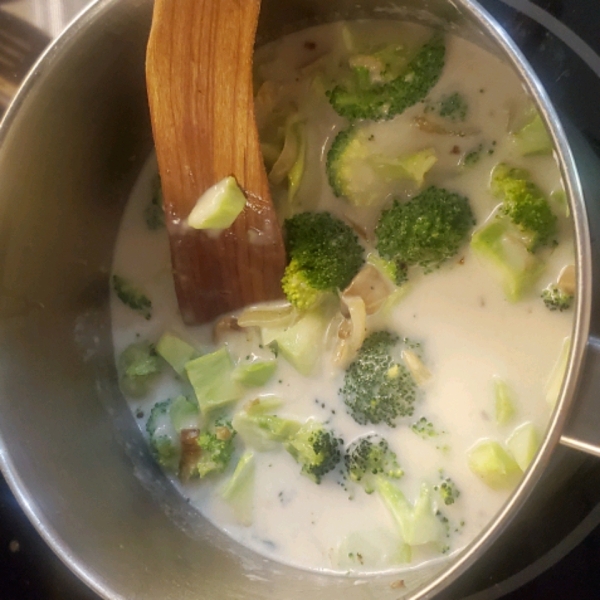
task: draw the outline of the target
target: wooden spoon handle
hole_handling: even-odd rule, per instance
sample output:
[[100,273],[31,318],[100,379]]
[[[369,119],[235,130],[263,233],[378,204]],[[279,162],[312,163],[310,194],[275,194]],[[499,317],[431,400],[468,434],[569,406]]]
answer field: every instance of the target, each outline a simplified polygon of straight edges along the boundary
[[[260,0],[155,0],[153,20],[147,51],[146,73],[150,109],[170,241],[176,291],[182,316],[187,323],[207,322],[220,314],[257,302],[282,297],[280,282],[285,264],[285,253],[280,229],[272,203],[255,122],[252,80],[252,59]],[[228,175],[234,175],[247,197],[247,206],[231,227],[217,237],[187,228],[185,221],[196,201],[205,190]]]

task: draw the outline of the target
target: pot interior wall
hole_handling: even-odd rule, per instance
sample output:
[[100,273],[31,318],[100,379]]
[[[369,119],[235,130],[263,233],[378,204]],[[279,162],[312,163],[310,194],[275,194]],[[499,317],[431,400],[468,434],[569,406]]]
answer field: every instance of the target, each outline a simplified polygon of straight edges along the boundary
[[[396,589],[394,575],[369,582],[310,574],[273,563],[239,547],[198,516],[173,489],[155,465],[116,385],[108,315],[109,273],[118,224],[132,184],[152,147],[147,113],[143,70],[145,46],[151,15],[150,0],[99,1],[46,58],[9,115],[0,152],[0,448],[7,477],[43,534],[80,575],[105,597],[134,599],[249,598],[304,598],[308,592],[314,600],[344,596],[347,600],[401,598],[443,570],[443,564],[405,579],[406,588]],[[367,12],[352,1],[295,0],[286,3],[284,11],[276,0],[264,0],[260,36],[265,40],[309,24],[351,16],[383,16],[374,4]],[[430,17],[431,13],[475,37],[482,37],[450,2],[404,2],[398,16]]]

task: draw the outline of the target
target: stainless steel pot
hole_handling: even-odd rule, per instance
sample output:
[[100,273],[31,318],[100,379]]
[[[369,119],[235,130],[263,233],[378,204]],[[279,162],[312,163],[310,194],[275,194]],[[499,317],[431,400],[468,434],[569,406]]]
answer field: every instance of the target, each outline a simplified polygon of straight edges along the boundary
[[[7,480],[40,533],[71,569],[104,598],[155,599],[331,599],[357,600],[395,598],[462,597],[519,566],[515,530],[544,528],[539,517],[552,518],[550,498],[558,498],[571,473],[587,464],[582,455],[562,448],[559,442],[600,454],[600,430],[589,409],[600,376],[595,337],[600,325],[591,321],[593,283],[598,280],[598,259],[593,261],[584,200],[572,154],[556,115],[535,76],[502,30],[472,0],[372,0],[357,5],[354,0],[286,0],[264,0],[258,35],[263,41],[317,22],[356,17],[407,18],[455,31],[502,55],[522,77],[552,132],[575,219],[578,292],[571,356],[563,390],[542,447],[531,469],[494,522],[461,554],[422,570],[403,575],[402,586],[395,575],[366,579],[323,576],[276,564],[239,546],[202,519],[177,494],[154,463],[117,387],[109,325],[108,276],[118,224],[132,185],[152,146],[146,103],[143,64],[152,6],[151,0],[98,0],[52,47],[31,74],[4,120],[0,134],[0,462]],[[575,400],[574,417],[567,423],[570,405]]]

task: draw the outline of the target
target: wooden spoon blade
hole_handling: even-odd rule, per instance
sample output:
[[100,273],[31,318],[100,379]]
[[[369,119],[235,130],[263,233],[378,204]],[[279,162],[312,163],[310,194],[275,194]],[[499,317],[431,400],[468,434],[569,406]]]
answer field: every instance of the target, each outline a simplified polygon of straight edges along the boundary
[[[272,202],[255,123],[252,80],[252,60],[260,0],[156,0],[147,51],[146,74],[150,110],[170,242],[176,292],[183,319],[188,323],[202,323],[246,305],[282,297],[280,281],[285,267],[285,251],[280,228]],[[186,219],[199,197],[211,186],[233,174],[248,198],[245,209],[230,228],[216,236],[187,228]]]

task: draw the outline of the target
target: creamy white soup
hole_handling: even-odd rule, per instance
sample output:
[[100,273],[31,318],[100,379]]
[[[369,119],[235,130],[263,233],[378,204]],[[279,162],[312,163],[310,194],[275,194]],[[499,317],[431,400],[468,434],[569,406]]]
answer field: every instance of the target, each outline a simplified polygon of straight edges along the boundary
[[[268,306],[261,314],[246,310],[204,326],[186,327],[180,318],[173,286],[168,241],[156,193],[156,162],[150,158],[126,207],[114,255],[111,309],[115,355],[123,390],[142,432],[149,440],[167,475],[203,516],[240,543],[267,557],[301,568],[341,573],[412,569],[455,553],[472,540],[502,506],[534,455],[551,413],[573,319],[573,234],[559,172],[548,137],[520,81],[505,63],[466,40],[447,34],[441,43],[429,29],[405,22],[368,22],[327,24],[285,37],[257,50],[255,65],[257,119],[274,198],[282,223],[300,213],[329,213],[351,231],[365,261],[358,270],[375,278],[366,284],[321,290],[313,304]],[[378,223],[396,209],[432,190],[466,201],[473,217],[447,256],[411,263],[380,243],[386,233]],[[406,414],[375,409],[357,392],[349,399],[348,392],[366,346],[381,331],[399,336],[383,378],[393,387],[404,377]],[[306,466],[297,437],[300,426],[331,432],[328,465]],[[420,69],[436,67],[418,57],[425,44],[442,43],[443,69],[415,91]],[[369,450],[386,450],[375,471],[357,479],[352,455],[362,439]],[[215,376],[205,362],[225,355],[227,387],[221,380],[215,398],[201,386]],[[378,112],[357,118],[365,99],[385,95]],[[330,149],[342,131],[351,131],[352,142],[335,156]],[[434,226],[423,243],[440,247]],[[213,441],[222,454],[210,456]]]

